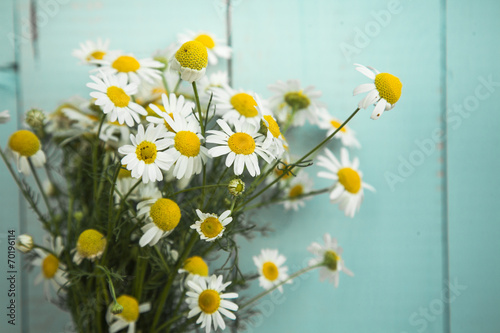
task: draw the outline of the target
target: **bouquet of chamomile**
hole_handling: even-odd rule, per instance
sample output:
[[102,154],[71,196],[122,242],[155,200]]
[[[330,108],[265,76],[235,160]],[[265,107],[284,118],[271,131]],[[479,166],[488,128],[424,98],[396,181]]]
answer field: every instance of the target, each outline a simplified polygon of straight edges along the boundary
[[[34,283],[44,283],[45,295],[49,301],[70,312],[77,332],[181,332],[201,329],[207,332],[243,328],[256,311],[253,307],[260,298],[277,289],[282,292],[286,284],[307,271],[319,268],[321,280],[328,279],[337,287],[340,271],[352,276],[341,257],[342,249],[328,233],[324,235],[324,244],[313,242],[308,249],[314,256],[307,266],[295,272],[288,272],[285,256],[271,246],[253,258],[256,268],[246,273],[239,268],[238,259],[247,254],[238,252],[237,235],[250,238],[270,231],[251,218],[251,212],[268,205],[280,204],[286,209],[298,210],[312,196],[325,193],[348,216],[353,217],[360,207],[366,190],[375,190],[362,179],[358,158],[350,159],[348,149],[360,148],[354,132],[346,124],[360,110],[375,105],[371,117],[375,119],[394,107],[401,94],[402,84],[397,77],[358,64],[354,67],[370,81],[355,88],[354,94],[366,94],[349,118],[343,121],[332,116],[320,101],[321,93],[310,86],[303,88],[298,80],[279,81],[269,86],[272,96],[267,100],[246,89],[231,87],[226,71],[210,72],[210,67],[231,57],[235,51],[207,31],[179,35],[178,41],[144,59],[108,47],[108,41],[84,42],[73,54],[91,68],[88,83],[89,97],[72,97],[49,114],[34,108],[26,112],[24,128],[13,133],[0,154],[17,185],[41,223],[46,234],[41,240],[26,234],[17,239],[17,248],[24,253],[31,267],[39,274]],[[285,138],[290,128],[304,125],[306,121],[327,132],[324,138],[302,156],[296,156]],[[326,188],[315,189],[305,169],[314,163],[322,169],[317,176],[325,179]],[[257,280],[263,291],[252,297],[242,297],[241,291]],[[324,147],[333,137],[342,145],[338,156]],[[1,122],[9,121],[8,110],[0,113]]]

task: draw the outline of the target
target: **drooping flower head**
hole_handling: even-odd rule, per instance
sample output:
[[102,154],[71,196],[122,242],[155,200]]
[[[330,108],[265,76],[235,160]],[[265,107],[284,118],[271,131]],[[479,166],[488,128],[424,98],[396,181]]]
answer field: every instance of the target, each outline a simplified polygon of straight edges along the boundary
[[9,151],[14,157],[17,165],[18,171],[26,175],[31,175],[28,159],[29,158],[33,164],[34,167],[40,167],[44,165],[46,161],[45,155],[41,148],[41,144],[39,139],[33,132],[26,130],[19,130],[14,132],[9,139],[8,145]]
[[140,202],[137,206],[138,212],[138,216],[147,215],[149,223],[141,228],[144,234],[139,241],[139,245],[143,247],[147,245],[154,246],[160,239],[169,235],[175,228],[178,224],[181,218],[181,212],[177,203],[170,199],[164,198],[157,199],[151,199]]
[[106,238],[103,234],[98,231],[94,229],[87,229],[80,234],[77,241],[76,248],[72,251],[75,252],[73,260],[76,264],[80,264],[84,258],[93,261],[101,257],[104,252],[106,248],[107,242]]
[[180,73],[182,79],[191,83],[198,80],[204,76],[208,62],[208,55],[206,46],[200,42],[195,40],[193,41],[188,41],[182,45],[171,59],[171,69]]
[[117,303],[121,305],[123,308],[122,312],[118,314],[113,314],[112,311],[113,303],[109,307],[106,315],[106,319],[109,325],[109,332],[114,333],[128,327],[128,333],[135,333],[135,329],[136,323],[139,318],[140,314],[148,311],[152,308],[150,302],[139,304],[138,300],[134,297],[129,295],[122,295],[117,298]]
[[207,49],[208,61],[210,65],[216,65],[218,62],[218,58],[227,59],[231,58],[231,48],[225,44],[224,40],[216,37],[211,33],[203,31],[195,32],[189,31],[184,34],[179,34],[179,41],[182,43],[193,40],[197,41],[203,44]]

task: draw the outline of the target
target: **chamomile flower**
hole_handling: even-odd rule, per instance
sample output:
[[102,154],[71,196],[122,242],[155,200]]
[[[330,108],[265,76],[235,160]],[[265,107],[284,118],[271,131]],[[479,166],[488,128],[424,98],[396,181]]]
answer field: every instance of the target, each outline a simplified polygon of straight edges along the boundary
[[173,92],[167,97],[166,93],[161,96],[163,105],[159,104],[150,104],[148,108],[152,111],[146,119],[149,123],[162,124],[169,132],[176,132],[170,125],[167,121],[168,117],[171,121],[176,113],[179,117],[175,119],[180,121],[179,118],[184,119],[184,123],[188,117],[189,119],[192,115],[192,111],[195,106],[193,102],[187,101],[185,99],[181,94],[178,98]]
[[158,199],[151,199],[140,202],[137,206],[138,212],[138,216],[146,215],[148,218],[148,223],[140,229],[144,232],[144,234],[139,241],[139,245],[143,247],[147,245],[154,246],[161,238],[169,235],[175,228],[178,224],[181,218],[181,212],[179,206],[172,200],[164,198],[160,198]]
[[231,48],[225,44],[224,40],[216,37],[212,34],[208,32],[201,31],[196,33],[189,30],[186,34],[179,34],[179,39],[180,43],[184,43],[188,41],[195,40],[202,43],[207,49],[208,61],[210,65],[216,65],[218,62],[218,58],[227,59],[231,58]]
[[401,95],[402,85],[401,81],[393,75],[388,73],[382,73],[371,67],[367,67],[359,64],[355,64],[357,70],[370,79],[374,81],[374,83],[361,84],[354,89],[353,95],[357,95],[363,93],[368,93],[358,104],[359,108],[365,109],[372,104],[376,105],[371,115],[371,119],[377,119],[382,115],[384,111],[391,110],[399,99]]
[[[253,260],[258,269],[259,273],[259,285],[265,289],[270,289],[288,279],[288,267],[283,265],[286,260],[285,256],[279,254],[278,250],[270,249],[262,249],[260,256],[253,256]],[[283,294],[283,289],[282,285],[277,288]],[[285,283],[289,284],[293,282],[290,280]]]
[[226,85],[221,88],[213,88],[214,95],[213,100],[217,107],[217,114],[222,116],[223,120],[231,124],[237,121],[241,122],[245,121],[250,123],[257,127],[260,126],[261,114],[261,109],[256,108],[257,104],[253,94],[242,90],[237,91]]
[[80,43],[80,48],[73,50],[72,55],[80,60],[82,64],[86,64],[90,65],[94,64],[94,60],[101,60],[105,57],[108,52],[109,40],[103,40],[99,38],[96,42],[89,40],[83,43]]
[[280,158],[284,154],[286,142],[284,137],[281,133],[280,128],[276,120],[270,113],[266,112],[262,112],[262,106],[260,98],[257,97],[257,107],[263,115],[261,122],[265,129],[266,137],[262,145],[265,149],[269,148],[270,152],[277,158]]
[[10,119],[11,118],[10,115],[9,110],[5,110],[0,112],[0,124],[7,123]]
[[46,156],[42,150],[40,141],[34,133],[28,130],[18,130],[10,136],[8,143],[9,152],[15,159],[18,171],[26,175],[31,175],[28,159],[31,161],[34,167],[40,167],[44,165],[46,161]]
[[302,171],[303,172],[299,172],[297,176],[292,178],[287,187],[284,188],[283,192],[284,196],[287,200],[282,202],[286,211],[287,210],[293,209],[294,211],[298,211],[300,207],[305,207],[305,200],[309,200],[313,197],[302,197],[302,195],[308,193],[312,190],[313,182],[309,177],[306,172]]
[[[327,130],[326,136],[329,136],[342,125],[343,121],[339,120],[339,119],[332,116],[324,109],[319,114],[320,122],[319,120],[318,126],[322,129]],[[342,144],[347,147],[361,148],[360,142],[356,139],[355,132],[348,126],[346,125],[340,129],[334,137],[335,138],[341,140]]]
[[143,81],[152,82],[156,79],[161,79],[161,72],[157,69],[164,67],[163,63],[154,60],[150,58],[138,59],[131,54],[125,55],[118,52],[114,52],[109,54],[101,60],[96,60],[93,62],[100,65],[99,70],[103,72],[104,75],[109,76],[117,76],[121,82],[132,82],[138,84]]
[[269,104],[274,111],[277,118],[280,122],[284,124],[291,121],[291,126],[300,126],[304,125],[306,118],[310,124],[317,124],[318,120],[318,109],[324,106],[323,104],[316,100],[321,96],[321,91],[316,91],[313,86],[309,86],[303,89],[299,80],[289,80],[285,82],[279,80],[274,84],[268,86],[268,89],[276,94],[269,99]]
[[32,261],[33,266],[41,266],[41,272],[35,279],[35,285],[44,282],[44,293],[46,298],[50,301],[51,297],[50,286],[52,286],[55,291],[59,293],[61,289],[67,282],[66,274],[65,271],[66,267],[60,260],[60,255],[64,248],[62,244],[62,240],[60,236],[54,240],[50,237],[45,239],[46,247],[51,248],[52,252],[48,252],[39,248],[34,249],[38,257]]
[[179,269],[179,273],[188,273],[192,275],[196,275],[206,277],[208,277],[209,271],[208,265],[206,263],[200,256],[193,256],[185,260],[184,264],[182,269]]
[[340,154],[340,162],[329,149],[325,149],[325,156],[318,156],[318,161],[317,165],[325,168],[329,171],[320,171],[317,176],[335,181],[334,185],[329,196],[332,203],[338,203],[340,209],[344,211],[345,215],[352,218],[359,209],[364,197],[364,189],[375,191],[373,187],[362,181],[362,173],[358,170],[359,164],[359,159],[355,158],[351,163],[349,160],[348,150],[342,147]]
[[149,302],[145,303],[139,305],[138,301],[135,297],[128,295],[122,295],[117,298],[117,302],[123,307],[123,311],[119,314],[113,314],[112,311],[113,303],[109,307],[106,315],[106,319],[109,325],[109,332],[114,333],[128,327],[127,333],[136,333],[135,327],[141,313],[147,312],[151,310],[151,305]]
[[335,238],[331,238],[330,234],[325,233],[323,238],[325,243],[324,245],[314,242],[308,247],[308,251],[317,256],[316,258],[312,258],[309,262],[310,267],[320,264],[322,264],[319,271],[320,277],[320,281],[327,279],[337,287],[339,283],[339,274],[341,271],[350,276],[355,276],[350,270],[346,268],[343,260],[341,257],[343,250],[338,244]]
[[163,151],[168,145],[168,141],[163,138],[166,132],[163,126],[159,126],[155,127],[154,124],[150,124],[145,132],[142,124],[138,126],[137,135],[130,134],[130,139],[133,145],[126,145],[119,148],[118,152],[126,156],[122,158],[121,163],[127,166],[127,169],[131,171],[132,178],[142,178],[143,183],[147,183],[150,181],[160,181],[164,178],[160,169],[168,170],[172,164],[172,158]]
[[104,113],[109,115],[109,121],[113,122],[118,120],[120,124],[126,123],[130,127],[134,126],[134,123],[141,123],[138,114],[144,115],[148,114],[142,106],[132,101],[131,96],[137,92],[137,85],[133,83],[127,84],[126,77],[107,76],[104,73],[101,78],[91,75],[90,77],[94,82],[87,83],[87,87],[96,90],[90,93],[90,96],[96,98],[95,104],[101,107]]
[[76,248],[71,251],[75,253],[73,257],[73,261],[78,265],[85,259],[89,260],[94,261],[102,256],[106,248],[107,242],[106,238],[103,234],[98,231],[94,229],[87,229],[80,234],[77,241]]
[[227,299],[234,299],[238,297],[238,293],[222,293],[231,282],[223,283],[223,276],[212,275],[210,278],[199,278],[193,281],[187,281],[189,289],[186,294],[187,296],[186,301],[190,309],[187,317],[190,318],[197,316],[199,314],[196,324],[201,324],[199,328],[205,328],[205,333],[210,333],[212,329],[217,330],[219,326],[223,331],[226,326],[221,314],[232,320],[237,319],[232,311],[238,311],[238,305]]
[[200,235],[200,239],[205,240],[208,242],[212,242],[218,238],[222,237],[226,226],[232,221],[232,217],[230,217],[231,211],[229,210],[224,211],[220,216],[215,214],[207,213],[203,213],[197,208],[196,212],[199,218],[200,219],[190,226],[191,229],[195,229],[198,233]]
[[207,49],[204,44],[196,40],[184,43],[170,60],[171,70],[179,72],[182,79],[191,83],[197,81],[205,75],[208,59]]
[[260,174],[260,170],[257,155],[264,159],[268,164],[274,158],[271,153],[262,147],[262,135],[258,133],[254,126],[246,122],[242,124],[238,121],[234,122],[235,130],[234,132],[225,121],[219,119],[217,122],[223,131],[212,130],[206,132],[214,134],[207,137],[207,142],[219,145],[209,150],[209,154],[213,157],[227,155],[225,163],[228,168],[234,164],[234,171],[235,175],[241,175],[246,167],[252,178]]

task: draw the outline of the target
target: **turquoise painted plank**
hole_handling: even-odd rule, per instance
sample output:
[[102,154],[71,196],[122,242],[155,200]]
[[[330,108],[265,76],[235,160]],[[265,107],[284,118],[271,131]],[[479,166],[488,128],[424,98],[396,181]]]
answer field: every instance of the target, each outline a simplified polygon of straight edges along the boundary
[[[377,194],[367,193],[360,213],[351,222],[323,196],[308,202],[307,208],[296,213],[285,213],[279,208],[261,212],[255,218],[271,224],[278,231],[267,238],[259,238],[244,246],[246,272],[254,269],[250,256],[258,254],[262,247],[278,248],[287,258],[292,271],[300,267],[309,256],[305,248],[327,231],[336,237],[344,248],[346,265],[356,274],[354,278],[341,276],[340,287],[335,290],[331,285],[318,283],[316,272],[294,289],[285,286],[285,302],[279,304],[270,300],[263,316],[250,325],[249,332],[306,332],[416,332],[420,308],[429,308],[445,287],[444,275],[445,251],[442,232],[443,220],[441,152],[434,141],[429,147],[429,154],[417,153],[422,142],[432,137],[434,131],[442,127],[440,120],[442,99],[441,72],[441,6],[437,1],[402,2],[378,1],[251,1],[242,1],[234,8],[233,25],[235,87],[254,90],[268,97],[267,85],[279,79],[299,78],[306,85],[313,84],[324,93],[323,99],[332,114],[345,119],[354,109],[359,99],[351,96],[353,88],[367,79],[353,69],[352,62],[358,62],[391,72],[400,77],[403,83],[403,95],[395,110],[386,113],[377,121],[370,120],[368,111],[361,112],[351,124],[364,148],[350,153],[359,156],[365,180],[377,189]],[[305,152],[307,143],[319,142],[325,134],[310,125],[295,132],[291,147]],[[446,314],[443,308],[440,314],[427,323],[426,332],[443,332],[446,328]],[[398,175],[400,181],[392,185],[386,181],[387,173]],[[248,294],[260,291],[256,283]],[[313,176],[318,169],[314,167],[309,172]],[[324,186],[317,178],[317,189]],[[405,170],[410,160],[416,163]],[[346,57],[346,47],[352,54]]]
[[456,292],[451,308],[452,332],[498,332],[500,328],[498,301],[500,297],[500,288],[497,281],[500,274],[500,232],[498,203],[500,199],[498,171],[500,167],[500,156],[498,146],[500,141],[498,103],[500,95],[500,66],[498,62],[500,50],[496,42],[500,24],[497,17],[500,12],[500,3],[496,1],[488,1],[477,3],[456,0],[448,2],[448,78],[447,101],[449,126],[448,153],[450,248],[450,277],[463,287]]

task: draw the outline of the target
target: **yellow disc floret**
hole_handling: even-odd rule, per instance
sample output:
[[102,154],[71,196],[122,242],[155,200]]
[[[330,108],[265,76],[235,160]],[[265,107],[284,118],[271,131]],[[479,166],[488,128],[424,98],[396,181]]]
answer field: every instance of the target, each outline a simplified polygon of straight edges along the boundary
[[214,42],[213,38],[206,34],[200,34],[193,40],[200,42],[208,48],[211,49],[215,46],[215,42]]
[[45,258],[42,263],[42,271],[43,275],[46,279],[50,279],[53,278],[57,271],[59,267],[59,259],[52,254],[48,254]]
[[183,156],[192,157],[198,156],[200,149],[201,144],[200,140],[196,134],[190,131],[179,131],[176,135],[174,139],[175,143],[174,145],[176,150],[180,152]]
[[206,67],[208,63],[208,57],[207,50],[206,46],[202,43],[198,41],[194,40],[195,41],[190,41],[183,44],[176,53],[175,57],[182,67],[189,68],[195,70],[200,70]]
[[133,322],[136,322],[139,316],[139,305],[137,299],[131,296],[127,295],[121,295],[121,296],[117,298],[117,302],[121,305],[123,306],[123,311],[117,315],[129,323]]
[[123,89],[115,86],[110,86],[107,90],[107,96],[116,107],[124,107],[128,106],[131,99],[129,95],[127,95]]
[[250,95],[246,93],[237,93],[231,97],[230,102],[234,109],[238,112],[245,117],[249,118],[257,116],[258,112],[256,108],[257,104],[254,98]]
[[337,173],[339,181],[344,187],[347,191],[354,194],[358,192],[361,188],[361,178],[358,172],[351,168],[347,167],[339,170]]
[[230,136],[228,140],[228,146],[234,153],[248,155],[253,153],[256,147],[255,140],[250,135],[246,133],[239,132]]
[[388,73],[378,73],[375,78],[375,84],[376,88],[379,93],[380,97],[384,99],[391,104],[395,104],[399,99],[401,95],[402,85],[401,81],[393,75]]
[[200,228],[202,233],[208,238],[213,238],[218,236],[224,228],[218,218],[210,216],[211,217],[206,218],[201,224]]
[[136,154],[137,158],[141,161],[144,161],[144,163],[149,164],[153,163],[156,159],[157,153],[157,149],[155,144],[151,142],[147,141],[143,141],[137,146],[136,150]]
[[265,262],[262,267],[262,273],[265,278],[270,281],[273,281],[277,279],[279,275],[279,271],[277,266],[272,262]]
[[291,198],[295,198],[303,194],[304,193],[304,189],[302,185],[301,184],[297,184],[290,189],[289,193],[289,197]]
[[23,156],[29,157],[37,153],[40,148],[40,142],[38,138],[35,134],[30,131],[26,130],[19,130],[12,134],[9,140],[9,147],[14,151],[18,153]]
[[174,229],[178,224],[181,218],[181,212],[179,206],[173,201],[169,199],[164,198],[160,198],[151,206],[150,211],[150,216],[156,226],[163,231],[170,231]]
[[271,133],[275,138],[279,138],[281,135],[281,134],[279,126],[273,117],[269,115],[266,115],[262,117],[266,120],[267,124],[266,126]]
[[209,289],[205,289],[199,296],[198,300],[198,304],[200,308],[203,312],[207,314],[211,314],[217,311],[219,307],[221,299],[219,293],[215,290]]
[[208,276],[209,270],[208,266],[204,260],[200,257],[198,256],[194,256],[189,258],[184,262],[184,264],[183,269],[187,271],[192,274],[203,276]]
[[103,234],[94,229],[88,229],[83,232],[80,235],[77,242],[77,250],[79,255],[85,258],[92,259],[99,256],[104,252],[106,245],[107,241]]
[[[336,129],[340,127],[341,125],[341,123],[335,120],[331,120],[330,123],[332,126],[332,127]],[[346,133],[346,128],[345,126],[340,129],[341,132]]]
[[130,56],[120,56],[113,62],[111,66],[119,72],[133,72],[137,71],[140,67],[140,64],[134,57]]
[[102,60],[106,54],[105,52],[96,50],[98,51],[96,51],[92,52],[87,58],[87,62],[88,61],[95,59],[98,60]]
[[297,110],[305,109],[306,108],[310,105],[310,101],[309,99],[302,91],[294,92],[290,92],[285,94],[284,99],[287,104],[291,107],[296,109]]
[[126,165],[122,165],[119,171],[118,176],[119,179],[128,178],[132,177],[131,176],[131,171],[126,169]]

